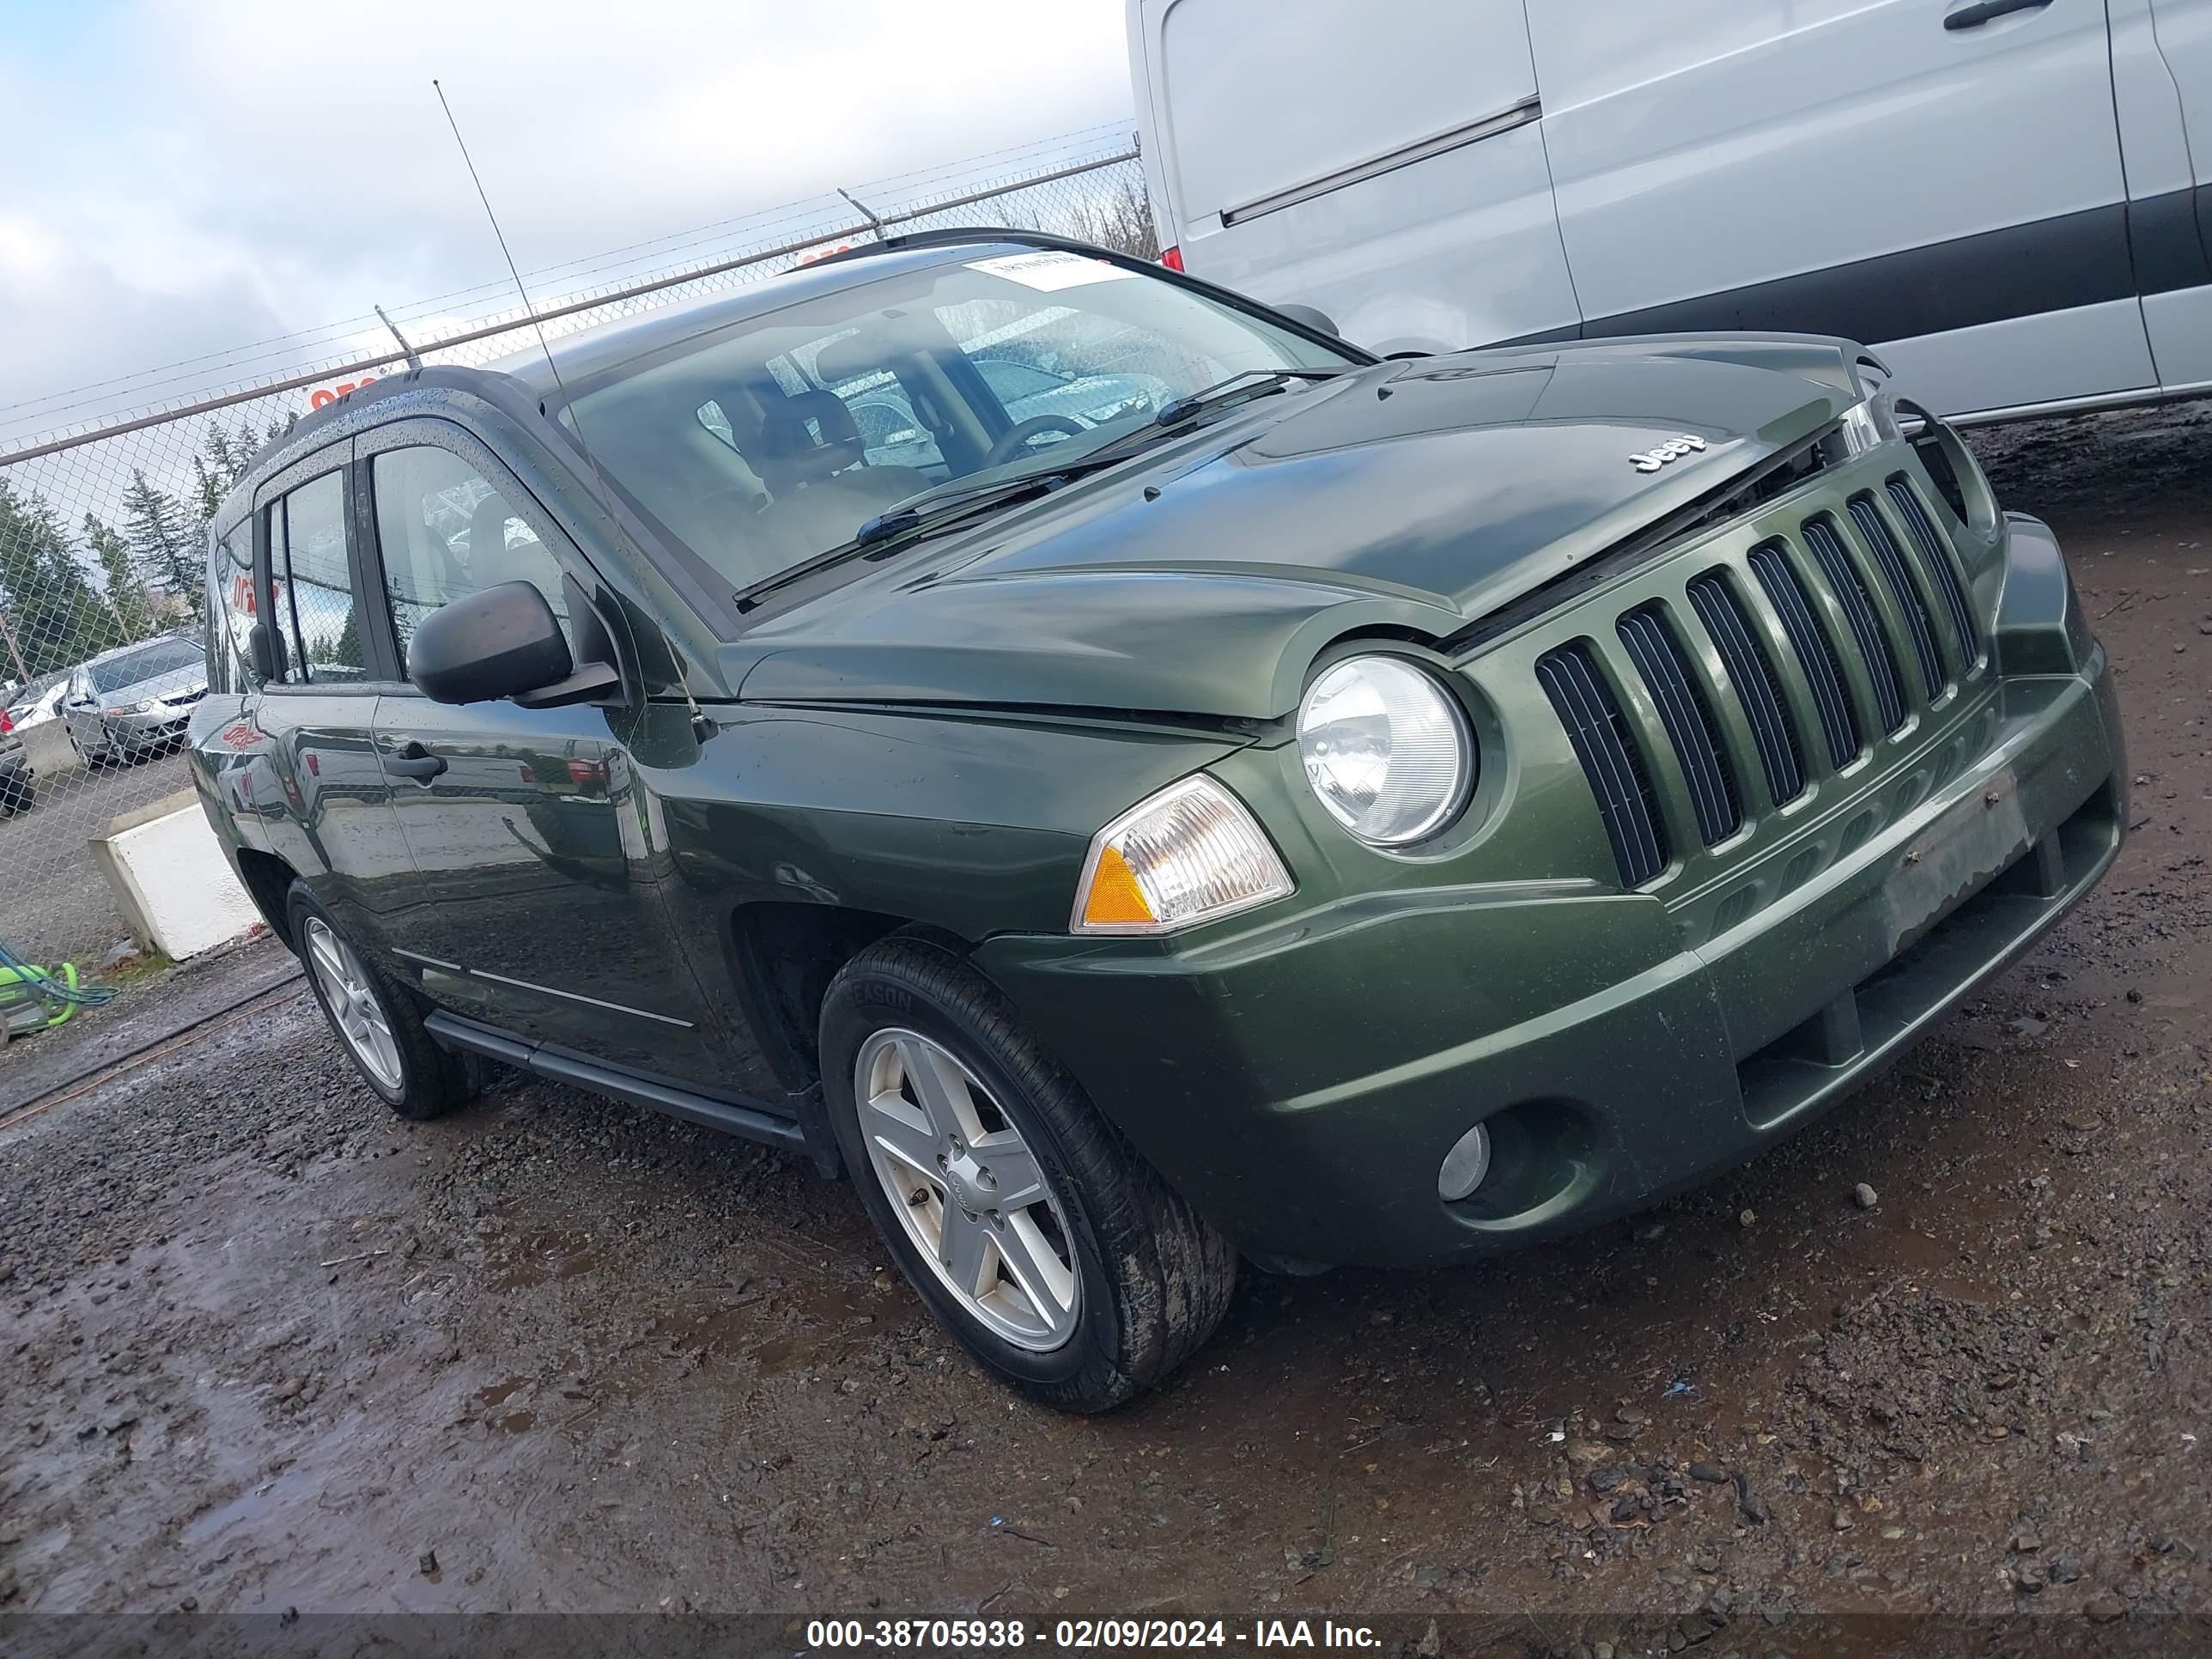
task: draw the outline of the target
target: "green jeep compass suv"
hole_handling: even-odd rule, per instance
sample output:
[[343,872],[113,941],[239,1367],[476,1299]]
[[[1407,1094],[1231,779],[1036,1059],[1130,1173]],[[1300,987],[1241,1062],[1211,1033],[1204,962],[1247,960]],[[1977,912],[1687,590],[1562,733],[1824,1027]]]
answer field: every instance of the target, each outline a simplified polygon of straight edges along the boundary
[[[1170,271],[1054,239],[993,231],[902,237],[720,296],[579,332],[499,367],[398,374],[305,418],[256,462],[212,525],[207,696],[191,722],[194,778],[222,844],[372,1089],[410,1117],[460,1105],[488,1058],[794,1150],[848,1176],[916,1291],[983,1364],[1042,1400],[1092,1411],[1160,1380],[1204,1342],[1228,1302],[1239,1253],[1273,1267],[1459,1261],[1623,1214],[1747,1157],[1846,1095],[2083,896],[2121,844],[2126,772],[2111,678],[2045,526],[2001,511],[1954,433],[1889,395],[1879,362],[1841,340],[1764,336],[1645,337],[1378,362],[1319,325]],[[1099,408],[1016,416],[979,363],[1141,388]],[[895,459],[872,461],[854,406],[896,404],[918,424]]]

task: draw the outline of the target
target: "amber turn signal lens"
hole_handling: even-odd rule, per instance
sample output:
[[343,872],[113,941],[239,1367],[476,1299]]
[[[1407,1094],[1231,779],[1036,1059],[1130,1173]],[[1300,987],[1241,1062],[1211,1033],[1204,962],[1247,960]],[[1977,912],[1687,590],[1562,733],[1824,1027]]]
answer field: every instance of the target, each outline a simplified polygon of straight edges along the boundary
[[1157,921],[1126,859],[1117,847],[1103,848],[1085,907],[1085,921],[1089,924],[1151,924]]

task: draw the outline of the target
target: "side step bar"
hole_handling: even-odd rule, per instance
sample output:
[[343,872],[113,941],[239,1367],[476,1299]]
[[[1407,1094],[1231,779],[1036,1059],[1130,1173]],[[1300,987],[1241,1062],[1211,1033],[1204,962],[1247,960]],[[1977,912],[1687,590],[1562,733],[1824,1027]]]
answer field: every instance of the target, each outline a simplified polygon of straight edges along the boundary
[[800,1123],[758,1106],[695,1091],[667,1081],[645,1077],[546,1043],[528,1042],[440,1010],[426,1017],[424,1028],[442,1045],[483,1055],[548,1079],[656,1111],[712,1129],[800,1152],[812,1152]]

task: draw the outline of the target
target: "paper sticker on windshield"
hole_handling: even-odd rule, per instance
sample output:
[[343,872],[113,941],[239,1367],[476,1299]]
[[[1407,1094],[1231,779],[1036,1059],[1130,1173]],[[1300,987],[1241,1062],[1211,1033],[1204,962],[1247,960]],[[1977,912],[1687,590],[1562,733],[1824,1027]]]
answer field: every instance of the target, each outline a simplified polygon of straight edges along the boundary
[[1072,287],[1131,277],[1137,274],[1128,269],[1085,256],[1057,250],[1044,250],[1033,252],[995,257],[968,263],[970,269],[1012,280],[1040,291],[1054,291]]

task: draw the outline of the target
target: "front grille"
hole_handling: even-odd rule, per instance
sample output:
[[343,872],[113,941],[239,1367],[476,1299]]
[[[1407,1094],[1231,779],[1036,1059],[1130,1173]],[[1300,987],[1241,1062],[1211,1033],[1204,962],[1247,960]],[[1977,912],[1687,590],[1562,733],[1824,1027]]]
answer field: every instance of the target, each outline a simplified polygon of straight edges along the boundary
[[1906,567],[1905,556],[1870,495],[1862,495],[1852,499],[1849,509],[1862,541],[1872,552],[1910,634],[1923,689],[1932,699],[1948,683],[1936,644],[1934,622]]
[[1803,757],[1796,730],[1788,715],[1784,690],[1772,664],[1753,638],[1750,622],[1725,578],[1716,572],[1707,572],[1690,582],[1686,590],[1694,610],[1723,655],[1731,681],[1750,722],[1773,805],[1783,805],[1802,794],[1806,784]]
[[1908,479],[1899,474],[1888,479],[1886,489],[1915,543],[1922,567],[1932,576],[1948,614],[1962,671],[1970,671],[1981,657],[1980,641],[1963,580],[1927,507]]
[[1811,687],[1833,766],[1840,769],[1858,755],[1862,744],[1844,671],[1836,647],[1815,617],[1802,581],[1778,544],[1769,544],[1753,550],[1748,563],[1774,609]]
[[1692,680],[1680,648],[1656,608],[1646,608],[1621,617],[1617,630],[1631,659],[1651,692],[1688,784],[1702,839],[1710,847],[1729,837],[1741,823],[1735,793],[1713,714]]
[[1668,856],[1655,795],[1629,728],[1613,695],[1601,678],[1589,648],[1578,643],[1547,654],[1535,664],[1536,676],[1553,703],[1595,793],[1602,818],[1625,883],[1633,887],[1653,878],[1667,866]]
[[[1534,670],[1590,785],[1624,884],[1644,886],[1669,868],[1670,846],[1717,848],[1764,812],[1797,801],[1820,775],[1856,765],[1874,734],[1893,734],[1981,670],[1986,659],[1954,552],[1914,482],[1899,473],[1834,512],[1818,511],[1731,561],[1721,555],[1689,571],[1680,587],[1618,613],[1608,637],[1584,636],[1539,657]],[[1750,799],[1763,781],[1765,800]]]
[[1823,515],[1806,521],[1802,537],[1843,611],[1862,663],[1873,686],[1881,731],[1892,733],[1905,723],[1905,706],[1896,660],[1863,576],[1850,559],[1832,520]]

